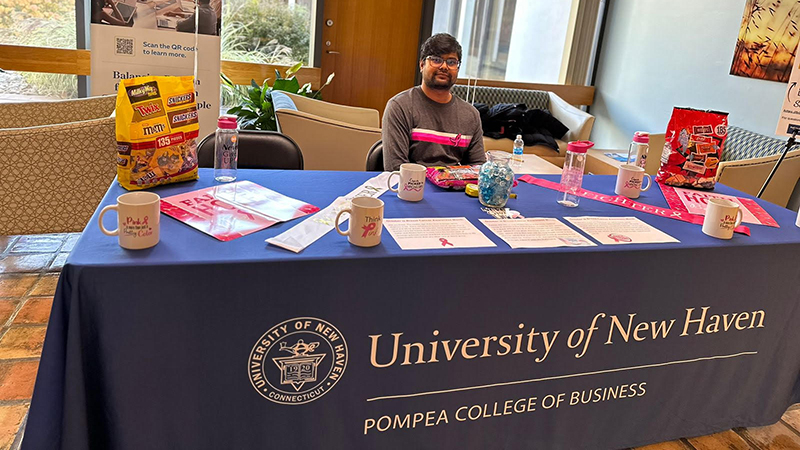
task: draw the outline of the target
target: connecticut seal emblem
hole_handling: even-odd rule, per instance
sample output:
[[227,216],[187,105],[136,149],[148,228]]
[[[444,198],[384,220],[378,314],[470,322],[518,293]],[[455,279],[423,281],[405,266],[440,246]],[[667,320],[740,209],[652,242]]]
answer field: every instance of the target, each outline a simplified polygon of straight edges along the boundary
[[262,396],[276,403],[294,405],[307,403],[317,399],[329,391],[341,378],[345,370],[348,359],[347,344],[338,329],[324,320],[308,317],[302,317],[287,320],[273,327],[258,339],[251,352],[248,361],[248,376],[253,387]]

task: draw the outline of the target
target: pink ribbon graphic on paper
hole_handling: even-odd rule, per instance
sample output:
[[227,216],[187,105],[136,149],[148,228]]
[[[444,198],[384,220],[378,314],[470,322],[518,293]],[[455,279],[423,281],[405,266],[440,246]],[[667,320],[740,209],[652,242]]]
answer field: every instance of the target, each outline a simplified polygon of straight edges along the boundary
[[442,244],[443,248],[444,247],[447,245],[454,246],[453,244],[448,241],[448,240],[444,238],[441,238],[439,239]]
[[367,237],[367,234],[375,229],[377,225],[378,224],[374,222],[367,225],[361,227],[364,231],[362,235],[362,237]]

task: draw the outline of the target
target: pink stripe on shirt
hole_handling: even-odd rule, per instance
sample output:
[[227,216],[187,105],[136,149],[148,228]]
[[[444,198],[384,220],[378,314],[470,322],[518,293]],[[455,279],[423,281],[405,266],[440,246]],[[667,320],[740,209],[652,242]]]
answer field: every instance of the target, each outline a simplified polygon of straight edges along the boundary
[[460,134],[456,135],[453,137],[444,136],[432,133],[417,131],[413,131],[410,138],[414,141],[419,141],[428,142],[459,147],[468,147],[471,141],[471,136],[465,137]]

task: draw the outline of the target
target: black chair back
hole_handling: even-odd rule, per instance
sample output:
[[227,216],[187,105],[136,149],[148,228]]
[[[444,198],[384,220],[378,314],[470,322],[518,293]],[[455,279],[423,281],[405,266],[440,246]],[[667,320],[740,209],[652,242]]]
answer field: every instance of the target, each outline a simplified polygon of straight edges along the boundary
[[366,161],[366,171],[384,171],[382,143],[383,141],[379,140],[371,147],[368,153]]
[[[289,137],[281,133],[270,131],[239,130],[238,137],[238,168],[249,169],[278,169],[303,170],[304,165],[302,152],[295,142]],[[200,167],[214,168],[215,133],[211,133],[202,140],[198,146],[198,158]]]

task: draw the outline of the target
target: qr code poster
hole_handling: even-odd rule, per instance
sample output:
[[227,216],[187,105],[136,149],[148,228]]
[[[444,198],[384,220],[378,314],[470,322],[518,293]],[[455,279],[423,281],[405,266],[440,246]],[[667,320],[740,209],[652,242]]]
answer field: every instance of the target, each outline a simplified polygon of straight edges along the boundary
[[135,56],[135,39],[130,37],[115,37],[115,55],[131,56]]

